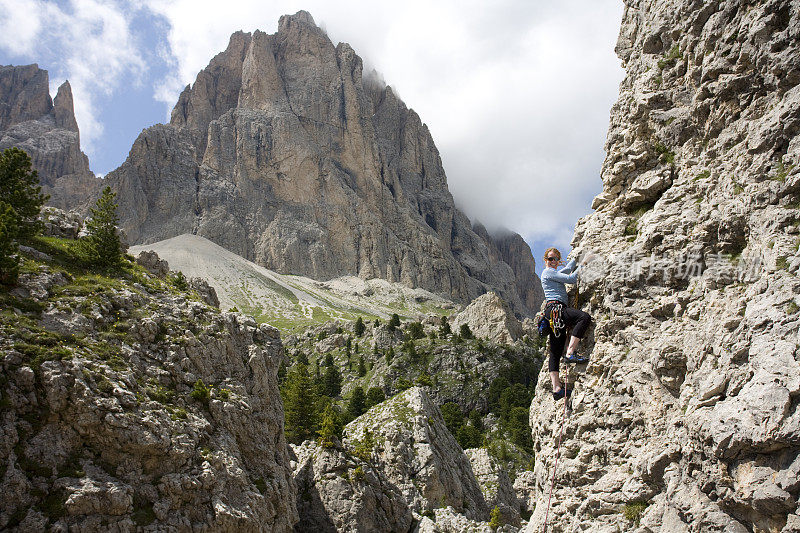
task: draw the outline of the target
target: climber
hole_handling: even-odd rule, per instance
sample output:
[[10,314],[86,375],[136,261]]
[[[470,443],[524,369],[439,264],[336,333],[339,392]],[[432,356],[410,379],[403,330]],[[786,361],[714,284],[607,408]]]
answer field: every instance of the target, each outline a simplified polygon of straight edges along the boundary
[[545,267],[540,278],[546,299],[545,314],[550,321],[551,329],[549,336],[550,352],[548,368],[551,377],[553,396],[555,400],[570,396],[571,390],[563,388],[559,375],[559,364],[564,348],[568,328],[572,328],[571,337],[564,360],[571,364],[583,364],[588,362],[588,358],[577,355],[578,344],[585,334],[591,321],[590,315],[580,310],[569,307],[565,284],[576,284],[580,266],[576,267],[576,261],[572,260],[559,270],[555,270],[563,264],[559,250],[551,247],[544,254]]

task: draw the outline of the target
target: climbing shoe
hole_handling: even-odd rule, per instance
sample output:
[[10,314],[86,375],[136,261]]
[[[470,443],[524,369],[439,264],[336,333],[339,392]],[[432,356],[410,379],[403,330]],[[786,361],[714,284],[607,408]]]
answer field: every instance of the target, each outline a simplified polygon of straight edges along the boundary
[[565,397],[570,397],[571,395],[572,389],[567,389],[563,388],[558,391],[552,393],[553,397],[556,401]]
[[589,359],[585,357],[580,356],[576,354],[566,354],[563,359],[565,363],[572,364],[584,364],[588,363]]

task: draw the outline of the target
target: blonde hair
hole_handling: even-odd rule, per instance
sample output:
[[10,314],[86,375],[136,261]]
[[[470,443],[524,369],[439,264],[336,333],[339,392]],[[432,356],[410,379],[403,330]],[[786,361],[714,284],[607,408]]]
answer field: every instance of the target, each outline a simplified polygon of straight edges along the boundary
[[555,247],[551,247],[546,250],[543,257],[545,264],[547,263],[547,257],[551,252],[555,252],[558,256],[559,262],[561,259],[561,255],[560,251],[556,248]]

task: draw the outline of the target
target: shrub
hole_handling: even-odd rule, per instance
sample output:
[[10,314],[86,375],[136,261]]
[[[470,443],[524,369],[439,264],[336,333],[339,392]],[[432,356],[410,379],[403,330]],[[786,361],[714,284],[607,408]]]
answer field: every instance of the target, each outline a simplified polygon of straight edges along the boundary
[[648,506],[649,505],[647,502],[637,501],[626,503],[623,512],[626,519],[632,522],[638,527],[640,523],[641,516]]
[[489,527],[495,530],[503,524],[501,518],[501,513],[498,506],[494,506],[490,513]]
[[194,384],[193,389],[191,393],[191,397],[196,400],[206,404],[210,401],[211,388],[206,386],[202,380],[203,379],[198,379]]

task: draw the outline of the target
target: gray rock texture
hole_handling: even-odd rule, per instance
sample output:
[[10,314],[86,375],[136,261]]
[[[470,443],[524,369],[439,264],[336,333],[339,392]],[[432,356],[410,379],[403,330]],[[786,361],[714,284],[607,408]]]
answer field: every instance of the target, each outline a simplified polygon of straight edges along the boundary
[[414,387],[374,407],[345,427],[344,444],[349,447],[356,447],[361,443],[372,442],[370,458],[375,467],[382,472],[391,483],[397,486],[411,509],[418,514],[432,514],[436,509],[450,507],[457,513],[472,520],[488,521],[489,510],[466,455],[446,427],[438,409],[422,388]]
[[501,515],[501,523],[520,527],[520,508],[515,490],[510,478],[498,461],[490,455],[484,447],[464,450],[470,461],[473,471],[480,486],[489,508],[497,507]]
[[0,529],[75,531],[292,531],[297,518],[294,486],[283,429],[283,412],[276,376],[283,350],[277,330],[240,315],[226,314],[141,269],[134,278],[113,278],[66,271],[60,266],[28,256],[27,268],[14,291],[2,293],[4,305],[0,324]]
[[426,125],[391,90],[362,73],[362,61],[346,42],[335,46],[306,11],[295,15],[281,17],[277,33],[270,35],[261,32],[232,34],[227,50],[215,56],[194,82],[183,91],[168,123],[146,129],[135,142],[125,163],[107,177],[119,194],[121,223],[134,244],[150,243],[185,233],[199,234],[241,256],[280,273],[301,274],[321,281],[351,274],[365,279],[380,278],[430,290],[465,303],[490,290],[498,291],[516,313],[529,316],[542,297],[529,246],[517,235],[492,237],[480,226],[475,226],[454,205],[439,154]]
[[485,338],[499,344],[512,344],[523,337],[523,330],[522,323],[517,319],[504,301],[495,292],[489,292],[475,299],[462,311],[456,315],[452,322],[452,331],[459,332],[462,324],[467,324],[475,337]]
[[389,533],[410,531],[414,518],[399,489],[388,480],[380,470],[373,467],[370,463],[351,454],[337,442],[328,448],[307,440],[302,446],[292,446],[297,459],[293,463],[295,479],[298,492],[297,503],[300,520],[294,530],[300,532],[340,532]]
[[61,85],[54,100],[50,98],[48,73],[34,64],[25,66],[0,66],[0,151],[13,146],[23,149],[31,156],[33,168],[37,170],[43,192],[51,196],[48,204],[65,209],[85,207],[87,200],[97,192],[102,182],[90,171],[88,157],[81,151],[78,126],[74,116],[72,91],[68,81]]
[[[795,1],[719,2],[627,0],[617,48],[627,72],[611,116],[602,175],[604,191],[593,201],[594,212],[578,222],[573,242],[575,258],[594,254],[578,285],[582,307],[595,317],[595,326],[584,343],[592,360],[579,379],[566,423],[550,513],[555,530],[564,531],[797,531],[798,472],[800,445],[800,342],[798,226],[800,213],[800,9]],[[549,397],[549,379],[542,372],[530,415],[536,454],[536,507],[527,531],[542,530],[563,404]]]

